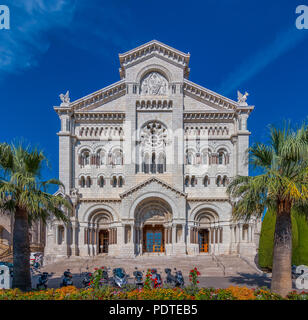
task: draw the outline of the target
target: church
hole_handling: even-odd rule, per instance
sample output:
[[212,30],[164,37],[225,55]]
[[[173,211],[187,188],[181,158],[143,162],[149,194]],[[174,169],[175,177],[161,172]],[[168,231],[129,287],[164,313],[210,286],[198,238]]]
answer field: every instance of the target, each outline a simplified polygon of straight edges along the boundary
[[248,176],[247,151],[250,133],[246,123],[254,107],[246,103],[248,93],[242,94],[238,91],[238,102],[227,98],[189,80],[189,69],[190,54],[182,52],[158,41],[154,40],[120,55],[119,81],[75,101],[70,101],[69,92],[60,95],[61,105],[53,107],[60,119],[59,144],[59,178],[65,186],[56,192],[69,200],[73,206],[68,224],[50,218],[46,227],[45,260],[51,261],[70,256],[87,257],[101,255],[116,257],[135,257],[143,255],[222,255],[237,254],[255,256],[257,249],[261,222],[256,219],[245,221],[232,221],[232,206],[226,192],[229,181],[237,175]]

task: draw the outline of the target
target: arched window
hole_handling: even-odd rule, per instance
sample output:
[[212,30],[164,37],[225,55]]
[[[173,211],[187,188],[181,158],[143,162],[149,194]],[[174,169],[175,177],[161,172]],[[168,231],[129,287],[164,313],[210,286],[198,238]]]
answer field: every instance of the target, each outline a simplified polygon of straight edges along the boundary
[[222,165],[223,163],[224,165],[225,159],[224,152],[222,151],[220,151],[218,155],[218,164]]
[[98,150],[96,154],[96,164],[99,166],[106,165],[106,153],[102,150]]
[[82,166],[89,166],[90,164],[90,151],[88,150],[83,150],[79,158],[79,164]]
[[228,183],[228,179],[227,176],[224,176],[222,180],[222,184],[225,188],[226,187]]
[[120,176],[118,180],[118,185],[121,189],[122,188],[124,184],[124,180],[122,176]]
[[204,165],[208,164],[208,160],[207,153],[206,151],[203,151],[201,155],[201,163]]
[[98,182],[99,187],[102,188],[104,187],[105,183],[104,177],[100,176],[102,177],[99,177]]
[[79,181],[79,183],[82,189],[83,188],[84,188],[86,183],[85,182],[85,178],[86,177],[82,176]]
[[113,164],[116,165],[123,165],[123,154],[121,150],[118,150],[114,152],[113,155]]
[[114,189],[117,185],[117,178],[114,176],[112,180],[112,187],[114,187]]
[[184,180],[185,187],[189,187],[189,183],[190,181],[189,176],[186,176],[185,178],[185,182]]
[[204,187],[207,187],[209,184],[209,180],[208,176],[205,176],[203,181]]
[[87,176],[86,181],[86,187],[89,188],[91,187],[92,182],[90,176]]
[[216,179],[216,185],[219,187],[221,184],[221,176],[218,176]]
[[187,151],[186,158],[186,164],[189,165],[194,165],[195,163],[195,159],[193,151]]
[[191,181],[191,187],[195,187],[196,183],[197,185],[197,181],[195,177],[195,176],[192,176]]

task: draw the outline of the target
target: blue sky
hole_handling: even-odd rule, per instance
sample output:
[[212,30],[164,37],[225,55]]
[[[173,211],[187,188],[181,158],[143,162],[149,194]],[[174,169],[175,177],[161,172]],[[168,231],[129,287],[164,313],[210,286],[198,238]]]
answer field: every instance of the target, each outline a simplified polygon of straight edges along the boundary
[[21,138],[43,149],[49,158],[52,168],[45,176],[58,176],[58,140],[59,120],[52,107],[59,104],[59,94],[69,90],[72,101],[119,80],[119,68],[118,53],[122,53],[151,40],[156,39],[184,52],[190,52],[190,80],[235,100],[237,89],[249,92],[248,102],[256,107],[249,120],[249,128],[252,132],[251,142],[265,140],[267,124],[279,124],[284,120],[298,122],[307,117],[308,97],[308,30],[298,30],[295,26],[296,15],[295,10],[298,5],[308,4],[307,0],[292,1],[288,0],[224,0],[182,1],[143,1],[53,0],[2,0],[2,4],[9,6],[11,15],[11,30],[0,30],[0,93],[1,97],[0,140],[8,142]]

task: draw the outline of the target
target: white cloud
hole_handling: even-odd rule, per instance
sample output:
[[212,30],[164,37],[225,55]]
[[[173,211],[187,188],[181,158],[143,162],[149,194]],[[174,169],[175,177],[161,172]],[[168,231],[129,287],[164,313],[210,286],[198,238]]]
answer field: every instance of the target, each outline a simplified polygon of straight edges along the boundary
[[9,5],[10,11],[11,30],[0,30],[0,77],[5,73],[15,73],[36,65],[39,57],[48,50],[50,43],[48,37],[48,32],[56,28],[67,27],[71,23],[75,9],[75,0],[59,0],[55,1],[47,0],[29,0],[25,1],[15,0],[11,0]]

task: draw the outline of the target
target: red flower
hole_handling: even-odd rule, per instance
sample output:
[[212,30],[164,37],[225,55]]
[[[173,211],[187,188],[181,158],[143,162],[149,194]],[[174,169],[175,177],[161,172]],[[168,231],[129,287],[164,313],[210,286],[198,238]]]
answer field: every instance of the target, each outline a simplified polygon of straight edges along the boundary
[[98,270],[98,268],[94,268],[94,270]]
[[104,269],[104,267],[101,267],[101,269]]

